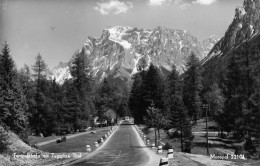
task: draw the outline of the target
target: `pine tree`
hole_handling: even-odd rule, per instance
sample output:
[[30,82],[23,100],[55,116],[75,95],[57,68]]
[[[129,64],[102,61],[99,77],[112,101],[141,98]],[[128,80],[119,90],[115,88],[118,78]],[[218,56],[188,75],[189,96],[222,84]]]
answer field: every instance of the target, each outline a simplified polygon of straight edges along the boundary
[[1,63],[1,68],[0,72],[2,81],[1,82],[1,86],[3,90],[12,89],[14,88],[14,79],[15,79],[17,74],[14,63],[10,54],[10,50],[8,45],[9,44],[5,43],[1,53],[1,59],[0,57]]
[[259,117],[258,113],[259,107],[254,101],[253,97],[256,96],[257,92],[259,88],[258,82],[259,76],[259,64],[260,60],[259,55],[259,47],[255,45],[252,45],[247,41],[246,40],[245,45],[239,53],[238,59],[237,59],[240,67],[241,83],[241,88],[240,97],[242,101],[241,106],[242,104],[242,114],[243,118],[241,130],[243,134],[243,139],[247,141],[246,142],[244,146],[246,150],[248,150],[253,155],[256,151],[257,142],[252,140],[252,137],[256,137],[257,127],[259,123],[255,120]]
[[186,69],[187,69],[184,75],[184,91],[183,89],[184,97],[184,103],[188,110],[189,116],[193,118],[196,124],[197,120],[197,117],[200,116],[201,112],[201,105],[200,92],[202,88],[202,82],[201,84],[202,78],[200,73],[199,64],[199,60],[197,56],[193,53],[189,56],[189,57],[186,63]]
[[255,89],[256,89],[254,77],[251,70],[251,65],[249,65],[249,54],[246,50],[246,53],[240,50],[240,51],[233,52],[232,56],[227,67],[226,77],[224,89],[224,94],[226,98],[224,113],[226,120],[227,125],[229,129],[235,131],[235,135],[237,139],[242,140],[250,138],[252,128],[250,126],[250,122],[251,124],[253,118],[254,118],[253,114],[254,110],[257,110],[257,106],[252,103],[251,97]]
[[71,83],[66,84],[66,81],[63,87],[66,88],[65,97],[63,100],[61,111],[63,112],[63,115],[61,117],[61,123],[60,128],[68,130],[72,130],[76,131],[82,128],[78,122],[79,120],[80,111],[81,112],[79,103],[80,101],[80,99],[78,91],[76,87]]
[[70,71],[73,78],[73,83],[75,87],[76,87],[80,97],[78,101],[80,106],[79,120],[77,121],[85,121],[80,124],[85,124],[82,126],[86,126],[85,122],[88,123],[90,122],[90,115],[92,114],[93,110],[93,102],[91,98],[92,87],[93,83],[93,79],[92,74],[90,68],[90,63],[89,58],[85,53],[85,49],[84,47],[80,50],[82,51],[77,52],[74,54],[74,58]]
[[239,66],[236,59],[236,55],[233,55],[230,60],[228,65],[223,88],[224,88],[224,93],[226,100],[224,106],[224,121],[225,127],[224,125],[226,131],[230,131],[235,129],[237,127],[241,126],[241,122],[240,118],[242,114],[241,109],[241,102],[239,98],[238,92],[240,92],[240,71]]
[[169,120],[170,128],[176,128],[180,130],[181,140],[181,147],[182,153],[184,150],[184,141],[187,137],[191,136],[187,133],[189,131],[190,127],[187,123],[189,119],[188,117],[186,108],[183,102],[183,83],[177,71],[175,65],[174,67],[173,65],[171,74],[169,75],[167,80],[164,99],[167,111],[167,116]]
[[45,95],[47,100],[48,106],[47,104],[45,112],[46,122],[46,133],[47,135],[51,135],[53,133],[57,132],[57,129],[61,124],[60,114],[64,114],[65,113],[61,111],[61,104],[62,96],[59,85],[57,84],[55,79],[53,80],[47,81],[47,92],[45,92]]
[[143,118],[146,113],[145,112],[143,99],[143,91],[142,78],[140,74],[138,73],[136,73],[133,78],[133,84],[130,92],[128,104],[131,114],[134,117],[136,125],[137,124],[141,124],[144,122]]
[[33,76],[37,83],[36,84],[36,95],[39,95],[40,92],[43,91],[44,87],[43,88],[44,80],[46,77],[47,66],[45,62],[40,54],[39,53],[36,57],[35,66],[34,64],[33,69],[34,72]]
[[110,109],[114,110],[114,106],[113,102],[115,94],[114,88],[108,83],[108,82],[106,77],[100,87],[96,96],[95,103],[95,107],[97,111],[97,115],[99,119],[101,122],[107,119],[106,112]]
[[143,83],[144,91],[143,98],[144,96],[144,105],[146,110],[151,103],[152,102],[154,102],[155,106],[163,111],[164,110],[163,99],[163,86],[162,79],[159,74],[157,69],[152,63],[149,67],[149,68],[145,75]]
[[20,71],[18,74],[20,75],[18,75],[19,81],[19,85],[20,83],[22,90],[23,88],[23,93],[24,93],[27,99],[27,100],[31,97],[32,89],[31,91],[32,84],[31,73],[30,69],[28,65],[24,65],[24,66]]
[[47,66],[45,62],[40,54],[39,53],[36,57],[36,60],[34,66],[33,64],[33,69],[34,73],[32,76],[34,77],[36,84],[35,100],[35,104],[31,113],[32,115],[30,122],[32,126],[33,129],[37,135],[45,132],[47,122],[46,121],[45,114],[46,116],[45,112],[47,104],[46,105],[47,100],[45,99],[47,99],[44,93],[46,86],[45,88],[46,74]]
[[81,97],[82,98],[86,98],[87,92],[90,92],[92,89],[93,80],[92,75],[90,71],[90,62],[87,56],[86,54],[85,56],[85,48],[83,47],[81,51],[77,53],[77,52],[75,53],[73,63],[72,61],[72,66],[70,70],[71,74],[74,79],[74,83],[80,93]]
[[[252,98],[253,102],[257,109],[253,111],[253,118],[250,124],[251,129],[252,128],[251,132],[251,136],[256,138],[256,142],[255,140],[254,145],[258,153],[258,160],[260,157],[260,121],[259,123],[260,115],[260,73],[259,71],[256,79],[257,83],[257,89],[256,87],[254,94],[253,92]],[[256,66],[256,70],[260,71],[260,64],[257,68]]]
[[1,81],[0,86],[0,95],[1,93],[0,102],[0,124],[7,128],[9,128],[16,133],[20,135],[25,142],[26,140],[28,135],[26,134],[27,130],[28,121],[27,116],[28,105],[27,104],[26,99],[18,82],[17,76],[17,72],[15,67],[14,62],[10,54],[10,50],[8,45],[9,44],[5,43],[1,53],[0,56],[0,77]]
[[143,124],[145,122],[144,121],[143,117],[146,116],[146,111],[145,111],[151,103],[152,102],[154,102],[155,106],[161,109],[161,111],[164,111],[163,97],[163,93],[164,89],[162,81],[157,69],[152,63],[147,71],[144,70],[146,66],[144,62],[142,62],[139,68],[139,72],[135,74],[133,78],[134,80],[130,94],[129,101],[129,106],[131,113],[135,119],[135,123]]
[[207,104],[208,103],[210,106],[210,111],[209,116],[212,116],[216,121],[218,119],[219,115],[221,115],[223,113],[224,103],[225,101],[224,96],[221,89],[219,87],[217,83],[213,83],[213,84],[207,92],[205,92],[203,97]]
[[129,98],[128,104],[132,115],[135,119],[135,123],[139,124],[143,124],[144,123],[144,119],[142,118],[146,115],[146,111],[145,111],[147,107],[148,106],[144,105],[145,101],[144,94],[144,81],[146,73],[147,72],[146,69],[148,65],[146,60],[144,59],[146,58],[141,58],[138,64],[138,73],[136,73],[132,79],[134,80],[133,83],[130,93]]
[[257,48],[259,49],[252,53],[252,61],[255,63],[252,65],[254,68],[254,70],[252,71],[256,77],[255,78],[256,86],[252,95],[250,98],[252,100],[254,107],[254,109],[252,113],[252,117],[253,117],[249,126],[251,127],[251,136],[256,138],[256,142],[255,140],[254,145],[255,146],[258,153],[258,160],[260,157],[260,120],[259,122],[260,116],[260,65],[259,61],[260,61],[259,57],[260,53],[260,49],[259,47]]
[[119,107],[117,113],[119,117],[130,116],[129,108],[128,105],[128,101],[129,101],[128,97],[123,96],[121,99],[120,104],[119,102]]

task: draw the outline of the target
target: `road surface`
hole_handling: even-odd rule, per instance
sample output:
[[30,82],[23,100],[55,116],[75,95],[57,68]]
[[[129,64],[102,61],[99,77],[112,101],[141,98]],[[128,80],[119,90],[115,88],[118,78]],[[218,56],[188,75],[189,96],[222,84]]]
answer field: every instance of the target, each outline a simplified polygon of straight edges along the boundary
[[74,166],[139,166],[137,165],[142,166],[149,161],[149,157],[147,153],[146,153],[144,149],[145,147],[141,146],[139,141],[138,140],[138,136],[133,126],[128,122],[125,121],[121,123],[121,124],[113,134],[104,144],[104,145],[91,154],[81,159],[75,161],[67,165]]

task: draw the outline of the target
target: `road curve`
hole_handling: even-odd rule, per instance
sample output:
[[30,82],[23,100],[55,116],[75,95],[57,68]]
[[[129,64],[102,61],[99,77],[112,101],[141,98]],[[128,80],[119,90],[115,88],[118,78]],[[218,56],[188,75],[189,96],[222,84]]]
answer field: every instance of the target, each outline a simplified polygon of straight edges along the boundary
[[92,154],[68,164],[70,166],[139,166],[137,165],[142,166],[149,161],[149,157],[142,146],[141,146],[139,141],[138,140],[137,135],[133,126],[128,122],[125,121],[121,123],[118,128],[102,147],[98,149]]

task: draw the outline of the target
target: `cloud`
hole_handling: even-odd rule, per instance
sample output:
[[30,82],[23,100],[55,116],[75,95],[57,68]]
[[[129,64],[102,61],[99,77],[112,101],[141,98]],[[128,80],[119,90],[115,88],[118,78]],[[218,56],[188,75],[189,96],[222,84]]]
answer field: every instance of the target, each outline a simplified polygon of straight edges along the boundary
[[193,4],[206,5],[210,5],[218,1],[216,0],[196,0],[192,2]]
[[97,2],[97,6],[94,7],[94,9],[98,11],[103,15],[107,15],[113,13],[115,14],[126,13],[129,9],[133,8],[133,4],[130,2],[122,2],[118,0],[111,0],[107,2]]
[[181,9],[186,9],[192,6],[192,4],[205,5],[210,5],[218,1],[219,0],[149,0],[149,3],[147,3],[151,6],[162,6],[163,4],[167,4],[172,3],[176,5]]
[[191,4],[187,2],[186,2],[183,0],[174,0],[174,4],[179,6],[180,9],[186,9],[191,6]]
[[183,3],[179,5],[179,8],[182,9],[186,9],[192,5],[188,3]]
[[149,5],[152,6],[160,6],[164,4],[172,1],[173,0],[149,0]]

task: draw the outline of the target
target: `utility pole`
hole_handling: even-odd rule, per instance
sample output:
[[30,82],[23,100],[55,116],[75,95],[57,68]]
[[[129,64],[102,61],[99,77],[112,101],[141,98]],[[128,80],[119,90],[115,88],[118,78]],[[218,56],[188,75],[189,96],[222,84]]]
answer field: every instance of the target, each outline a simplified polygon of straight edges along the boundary
[[209,149],[208,136],[208,127],[207,123],[208,119],[207,121],[208,118],[207,113],[210,108],[210,105],[208,104],[203,104],[203,107],[206,111],[206,133],[207,147],[207,155],[209,155]]

